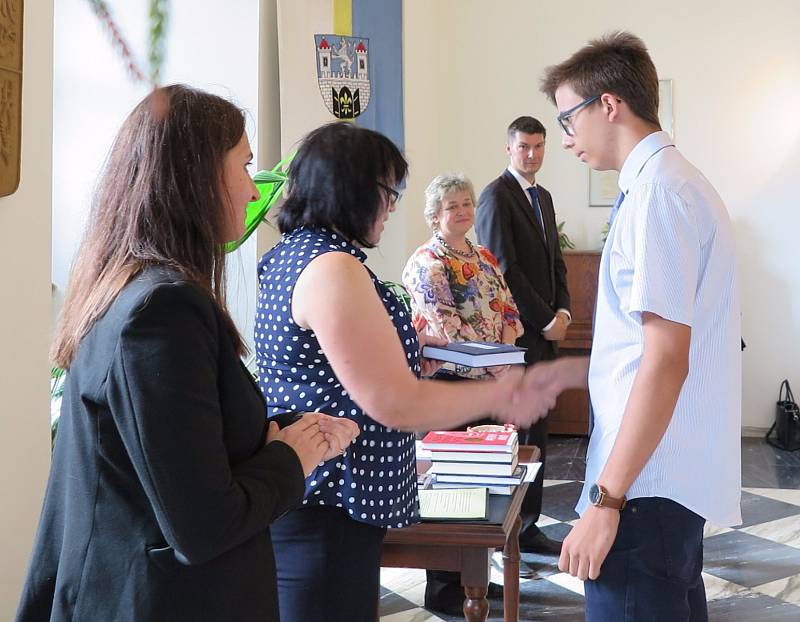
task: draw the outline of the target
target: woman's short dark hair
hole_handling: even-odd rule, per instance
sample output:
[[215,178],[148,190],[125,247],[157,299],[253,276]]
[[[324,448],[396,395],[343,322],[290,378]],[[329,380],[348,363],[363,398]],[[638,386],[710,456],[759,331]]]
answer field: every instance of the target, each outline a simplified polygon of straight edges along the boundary
[[335,122],[317,128],[305,137],[288,170],[287,197],[279,212],[277,220],[280,231],[285,233],[302,226],[322,226],[334,229],[363,247],[370,248],[375,245],[369,236],[379,215],[382,194],[386,193],[381,184],[398,185],[405,179],[408,168],[407,162],[392,141],[380,133],[345,122]]

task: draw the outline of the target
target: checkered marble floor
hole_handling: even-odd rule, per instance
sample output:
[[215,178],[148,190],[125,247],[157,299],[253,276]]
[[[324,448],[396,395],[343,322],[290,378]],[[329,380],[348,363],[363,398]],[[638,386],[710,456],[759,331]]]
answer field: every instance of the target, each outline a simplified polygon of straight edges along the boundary
[[[800,622],[800,452],[788,453],[773,449],[759,439],[742,439],[743,484],[742,495],[743,524],[735,528],[722,528],[708,524],[705,531],[704,550],[704,578],[711,622]],[[545,480],[542,516],[537,524],[551,538],[561,540],[568,534],[577,517],[574,506],[582,485],[578,478],[583,474],[586,439],[555,436],[548,445],[547,476],[562,478]],[[568,622],[584,620],[582,582],[558,570],[555,558],[523,553],[522,559],[537,571],[532,579],[520,579],[520,619],[528,621],[553,620]],[[425,571],[416,569],[387,569],[381,571],[381,622],[418,622],[437,621],[454,622],[460,618],[435,615],[422,608],[425,585]],[[502,622],[502,599],[490,599],[490,622]],[[503,583],[499,565],[493,562],[492,582]]]

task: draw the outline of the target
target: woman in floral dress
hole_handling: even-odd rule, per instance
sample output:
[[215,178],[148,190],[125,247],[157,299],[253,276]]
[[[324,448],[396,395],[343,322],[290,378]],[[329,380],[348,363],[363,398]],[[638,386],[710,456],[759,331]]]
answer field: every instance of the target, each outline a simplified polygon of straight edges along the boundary
[[[518,310],[504,279],[497,260],[489,250],[470,241],[467,235],[475,221],[475,196],[472,184],[462,173],[436,176],[426,190],[425,218],[434,235],[415,251],[406,264],[402,277],[403,283],[410,296],[415,326],[428,334],[444,338],[449,342],[477,341],[513,344],[523,332]],[[448,365],[444,371],[466,378],[488,378],[503,372],[508,367],[492,368],[471,368]]]

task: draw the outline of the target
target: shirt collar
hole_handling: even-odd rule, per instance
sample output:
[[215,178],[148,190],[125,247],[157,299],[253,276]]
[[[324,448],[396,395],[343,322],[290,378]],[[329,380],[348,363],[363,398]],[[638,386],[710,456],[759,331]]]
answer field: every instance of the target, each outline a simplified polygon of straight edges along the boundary
[[531,187],[536,187],[536,183],[531,184],[514,169],[510,164],[507,169],[510,174],[517,180],[523,190],[527,192],[527,189]]
[[365,251],[344,238],[341,234],[323,226],[304,225],[285,235],[287,239],[295,236],[314,235],[324,238],[328,243],[331,248],[335,248],[344,252],[348,252],[357,258],[361,263],[365,263],[368,257]]
[[673,142],[668,133],[664,131],[657,131],[648,135],[640,141],[628,155],[625,160],[620,172],[618,184],[621,191],[627,195],[631,187],[649,159],[659,151],[668,146],[673,146]]

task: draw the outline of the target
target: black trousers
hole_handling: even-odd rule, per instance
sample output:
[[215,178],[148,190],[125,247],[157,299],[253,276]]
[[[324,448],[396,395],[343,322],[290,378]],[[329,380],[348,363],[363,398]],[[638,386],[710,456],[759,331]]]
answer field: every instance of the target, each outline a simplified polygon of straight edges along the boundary
[[527,533],[531,535],[537,531],[536,523],[539,519],[541,513],[543,492],[543,485],[548,435],[548,418],[544,417],[528,429],[519,431],[519,445],[534,445],[540,448],[541,452],[540,460],[542,465],[534,480],[529,486],[522,503],[520,516],[522,523],[520,537]]
[[386,530],[350,519],[343,509],[326,506],[309,506],[290,512],[271,525],[270,529],[276,561],[279,605],[281,622],[375,622],[378,615],[381,549]]

